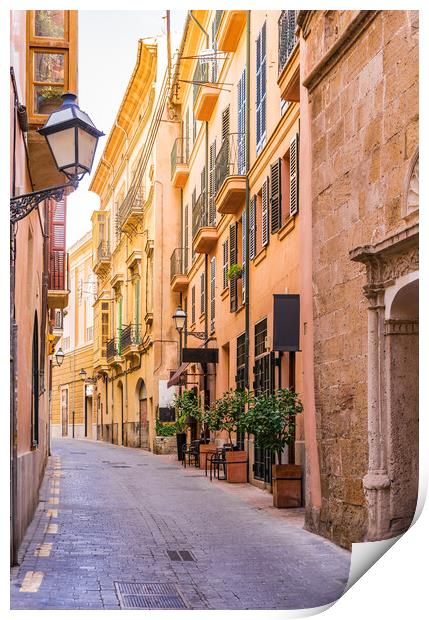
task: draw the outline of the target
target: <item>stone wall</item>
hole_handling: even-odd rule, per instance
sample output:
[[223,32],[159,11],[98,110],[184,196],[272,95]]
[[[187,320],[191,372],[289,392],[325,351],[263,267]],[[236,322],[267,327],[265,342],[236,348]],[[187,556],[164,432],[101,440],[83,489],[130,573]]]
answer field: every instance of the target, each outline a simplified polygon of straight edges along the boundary
[[374,243],[405,227],[407,223],[403,217],[404,189],[411,160],[418,146],[418,13],[413,11],[317,11],[308,12],[301,31],[307,46],[307,79],[303,83],[309,89],[312,139],[312,213],[314,320],[314,356],[317,435],[321,472],[322,503],[320,513],[319,533],[346,547],[366,538],[367,512],[362,480],[367,470],[368,456],[367,381],[367,303],[362,291],[366,281],[364,266],[350,261],[349,252],[358,246]]

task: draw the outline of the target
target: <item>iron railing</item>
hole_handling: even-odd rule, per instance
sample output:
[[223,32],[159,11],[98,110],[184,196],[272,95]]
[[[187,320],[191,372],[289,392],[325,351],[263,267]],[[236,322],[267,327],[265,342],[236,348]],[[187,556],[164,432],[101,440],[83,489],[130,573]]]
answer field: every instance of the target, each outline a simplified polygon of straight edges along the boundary
[[121,336],[121,349],[123,350],[128,347],[132,345],[139,345],[141,342],[141,324],[130,324],[122,329]]
[[189,158],[189,139],[185,137],[175,139],[175,141],[171,153],[171,177],[172,179],[177,166],[178,165],[188,164]]
[[215,188],[217,193],[227,177],[233,175],[244,174],[245,146],[245,134],[234,133],[226,136],[223,141],[215,162]]
[[291,55],[297,41],[295,34],[297,10],[282,10],[278,23],[279,45],[278,72],[281,73]]
[[97,262],[106,261],[106,260],[110,260],[111,253],[110,252],[110,246],[109,242],[105,241],[101,241],[99,244],[97,251]]
[[187,248],[176,248],[172,253],[170,259],[170,280],[171,282],[176,275],[185,275],[187,271]]
[[193,86],[193,101],[194,105],[197,98],[199,90],[201,86],[215,84],[217,83],[218,63],[216,52],[213,53],[205,59],[202,57],[198,59],[195,71],[192,78]]
[[206,199],[206,193],[207,192],[203,191],[197,200],[192,213],[192,233],[193,239],[198,232],[201,227],[209,226],[209,218],[208,207]]
[[68,253],[64,251],[51,251],[49,255],[49,290],[69,290],[69,266]]
[[130,215],[135,214],[140,215],[143,211],[143,207],[145,202],[146,196],[145,187],[139,187],[136,193],[124,199],[119,208],[118,214],[118,218],[119,228],[122,227]]
[[113,338],[109,340],[108,339],[106,346],[106,358],[109,359],[117,355],[118,355],[118,340],[117,338]]

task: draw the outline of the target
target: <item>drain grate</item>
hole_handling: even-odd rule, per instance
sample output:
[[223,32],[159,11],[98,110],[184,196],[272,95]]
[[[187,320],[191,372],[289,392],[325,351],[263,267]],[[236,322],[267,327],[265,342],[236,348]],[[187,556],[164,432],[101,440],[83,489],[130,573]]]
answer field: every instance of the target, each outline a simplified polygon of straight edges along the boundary
[[114,582],[121,608],[126,609],[186,609],[187,606],[177,589],[173,584],[159,583],[141,583],[119,582]]
[[187,550],[178,550],[180,551],[172,550],[167,550],[167,553],[171,561],[195,561],[195,559],[191,553]]

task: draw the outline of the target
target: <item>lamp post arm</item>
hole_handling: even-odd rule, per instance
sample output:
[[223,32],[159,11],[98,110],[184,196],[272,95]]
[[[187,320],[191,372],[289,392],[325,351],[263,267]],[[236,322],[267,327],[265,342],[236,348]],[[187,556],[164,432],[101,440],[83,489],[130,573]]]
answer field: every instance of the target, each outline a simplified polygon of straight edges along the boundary
[[45,189],[12,197],[10,200],[10,219],[13,224],[22,219],[34,210],[40,203],[49,198],[59,201],[63,198],[65,190],[69,188],[77,189],[80,179],[77,177],[72,177],[69,182],[63,185],[50,187]]
[[206,340],[206,335],[204,331],[189,331],[185,330],[186,337],[187,336],[193,336],[198,339],[202,340]]

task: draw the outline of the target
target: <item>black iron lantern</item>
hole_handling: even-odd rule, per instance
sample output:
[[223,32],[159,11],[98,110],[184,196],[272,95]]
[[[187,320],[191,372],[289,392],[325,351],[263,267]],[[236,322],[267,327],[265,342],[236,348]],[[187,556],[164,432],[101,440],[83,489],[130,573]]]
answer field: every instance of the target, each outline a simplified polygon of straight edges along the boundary
[[185,326],[187,316],[185,311],[181,308],[180,304],[172,318],[174,319],[176,329],[179,333],[182,332]]
[[64,173],[70,179],[76,179],[80,180],[85,173],[91,172],[98,139],[105,134],[97,129],[87,114],[80,109],[76,102],[77,98],[75,94],[69,92],[62,94],[63,105],[51,113],[45,125],[37,131],[45,137],[55,162],[59,171]]

